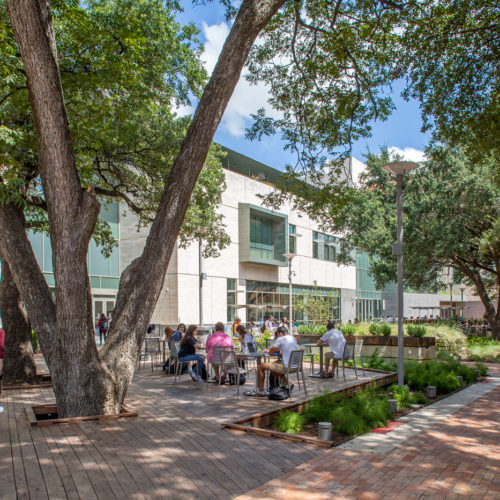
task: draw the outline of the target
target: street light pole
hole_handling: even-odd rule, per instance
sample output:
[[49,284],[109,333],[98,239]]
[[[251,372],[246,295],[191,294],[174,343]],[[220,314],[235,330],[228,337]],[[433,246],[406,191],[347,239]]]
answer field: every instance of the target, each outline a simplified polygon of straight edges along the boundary
[[292,291],[292,280],[293,276],[292,265],[292,261],[296,254],[294,253],[287,253],[282,255],[287,259],[288,263],[288,270],[289,292],[289,322],[290,334],[293,334],[293,314]]
[[464,318],[464,307],[463,296],[465,288],[466,287],[460,287],[461,295],[461,313],[462,321]]
[[400,174],[396,176],[397,192],[397,247],[394,252],[397,256],[397,270],[398,280],[397,284],[398,300],[398,385],[404,385],[404,328],[403,324],[404,300],[403,277],[404,272],[403,263],[403,180],[404,176]]
[[397,281],[398,309],[398,385],[404,385],[404,336],[403,315],[404,311],[403,302],[404,298],[403,281],[404,274],[403,259],[403,179],[406,174],[418,167],[418,164],[411,162],[394,162],[381,166],[384,170],[395,177],[397,190],[396,194],[397,208],[397,241],[394,245],[392,254],[397,256],[397,272],[398,276]]

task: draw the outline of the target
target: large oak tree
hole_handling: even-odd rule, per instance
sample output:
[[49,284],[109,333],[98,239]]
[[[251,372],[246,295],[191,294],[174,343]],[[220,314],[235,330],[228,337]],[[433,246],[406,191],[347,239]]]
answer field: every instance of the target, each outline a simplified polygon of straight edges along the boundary
[[[205,76],[199,58],[200,48],[194,36],[198,32],[193,26],[179,27],[174,19],[175,11],[153,0],[130,2],[92,0],[81,7],[78,2],[55,2],[53,17],[61,79],[75,152],[75,163],[82,184],[91,185],[101,202],[116,200],[126,204],[138,216],[140,225],[149,223],[154,216],[168,171],[189,123],[189,118],[176,118],[171,110],[172,100],[189,105],[189,95],[200,95]],[[26,229],[48,232],[47,207],[40,181],[35,133],[23,65],[8,19],[3,0],[0,4],[0,57],[4,78],[0,87],[1,201],[22,209]],[[186,245],[200,234],[199,228],[206,224],[209,228],[203,232],[205,254],[213,255],[228,242],[220,215],[216,211],[224,186],[224,177],[216,148],[212,149],[195,187],[180,235],[180,245]],[[4,367],[4,381],[32,383],[36,376],[34,363],[30,352],[31,327],[5,259],[0,304],[7,342]],[[106,223],[98,220],[92,236],[106,255],[116,243]]]

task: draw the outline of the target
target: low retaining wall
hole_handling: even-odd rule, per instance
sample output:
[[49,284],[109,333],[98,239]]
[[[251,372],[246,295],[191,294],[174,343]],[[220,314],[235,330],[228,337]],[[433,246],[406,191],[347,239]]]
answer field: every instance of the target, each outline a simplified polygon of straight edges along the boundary
[[[369,358],[377,349],[379,355],[385,358],[392,359],[398,359],[398,337],[394,336],[353,335],[355,336],[347,336],[345,340],[353,342],[357,339],[363,339],[362,355]],[[436,355],[436,339],[433,337],[418,337],[404,336],[404,355],[405,359],[425,360],[435,359]],[[315,343],[319,340],[320,336],[316,335],[294,335],[299,345],[306,343]]]

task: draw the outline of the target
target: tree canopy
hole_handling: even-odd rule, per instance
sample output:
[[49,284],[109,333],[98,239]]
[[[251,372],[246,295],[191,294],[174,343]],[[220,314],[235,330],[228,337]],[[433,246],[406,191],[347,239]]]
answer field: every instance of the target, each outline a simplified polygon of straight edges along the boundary
[[[198,31],[193,25],[180,27],[175,21],[175,10],[155,0],[143,0],[138,2],[93,0],[84,4],[74,0],[70,2],[55,2],[53,7],[54,25],[61,78],[81,186],[92,186],[101,201],[117,200],[125,202],[138,217],[140,225],[146,225],[153,220],[168,172],[189,124],[189,117],[177,118],[172,108],[177,104],[189,104],[192,97],[200,95],[206,76],[199,59],[202,48],[196,38]],[[2,169],[1,200],[23,205],[30,226],[36,229],[48,230],[45,202],[37,162],[36,141],[23,64],[7,16],[5,4],[0,1],[0,56],[5,77],[0,90],[0,136]],[[213,147],[195,188],[180,236],[180,245],[186,245],[200,235],[199,228],[206,226],[208,231],[203,231],[205,255],[214,255],[229,242],[221,217],[216,211],[225,185],[217,147]],[[109,252],[114,243],[106,223],[99,221],[93,236],[104,252]]]
[[[429,151],[429,159],[405,179],[404,192],[404,251],[405,285],[417,289],[427,289],[439,286],[439,280],[444,268],[450,266],[456,270],[456,275],[475,288],[485,307],[488,318],[497,336],[500,332],[500,316],[495,310],[493,303],[498,302],[500,287],[500,232],[497,227],[500,214],[500,190],[494,178],[497,162],[489,159],[473,164],[461,150],[440,147]],[[359,250],[366,251],[371,257],[371,271],[379,287],[396,279],[396,261],[392,253],[392,245],[396,238],[396,192],[395,185],[381,166],[391,160],[386,150],[379,155],[370,154],[367,158],[367,170],[361,177],[360,187],[351,194],[353,198],[336,218],[332,219],[327,215],[328,209],[322,213],[322,220],[332,231],[344,233],[339,261],[347,263],[351,260],[352,251]]]

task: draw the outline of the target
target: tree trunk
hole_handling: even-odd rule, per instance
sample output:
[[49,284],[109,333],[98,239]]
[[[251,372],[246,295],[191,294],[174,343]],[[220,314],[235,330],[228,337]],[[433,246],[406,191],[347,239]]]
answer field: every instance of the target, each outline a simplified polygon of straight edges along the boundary
[[496,309],[485,286],[480,273],[476,271],[475,272],[463,266],[458,268],[473,281],[479,296],[485,308],[484,318],[487,320],[492,332],[492,337],[496,340],[500,340],[500,286],[497,290],[497,296],[498,296]]
[[[49,0],[7,0],[7,7],[26,73],[37,138],[40,172],[48,209],[56,288],[56,328],[54,341],[51,345],[50,368],[60,417],[118,413],[133,374],[145,333],[161,290],[168,265],[195,183],[202,168],[215,132],[237,83],[251,47],[260,32],[285,0],[244,0],[170,172],[155,220],[152,225],[143,254],[122,273],[115,311],[105,347],[98,353],[93,334],[90,288],[86,264],[86,253],[99,210],[99,204],[91,194],[81,189],[76,168],[58,69]],[[29,312],[35,304],[24,299],[27,290],[20,287],[22,273],[12,265],[15,279]],[[0,250],[7,250],[1,240]],[[5,226],[9,227],[9,221],[4,219]]]
[[5,340],[5,350],[3,370],[3,382],[9,384],[32,384],[37,381],[36,368],[33,353],[31,338],[31,327],[24,314],[20,299],[20,295],[9,268],[7,261],[2,260],[2,277],[0,285],[0,309],[3,327],[6,333]]

